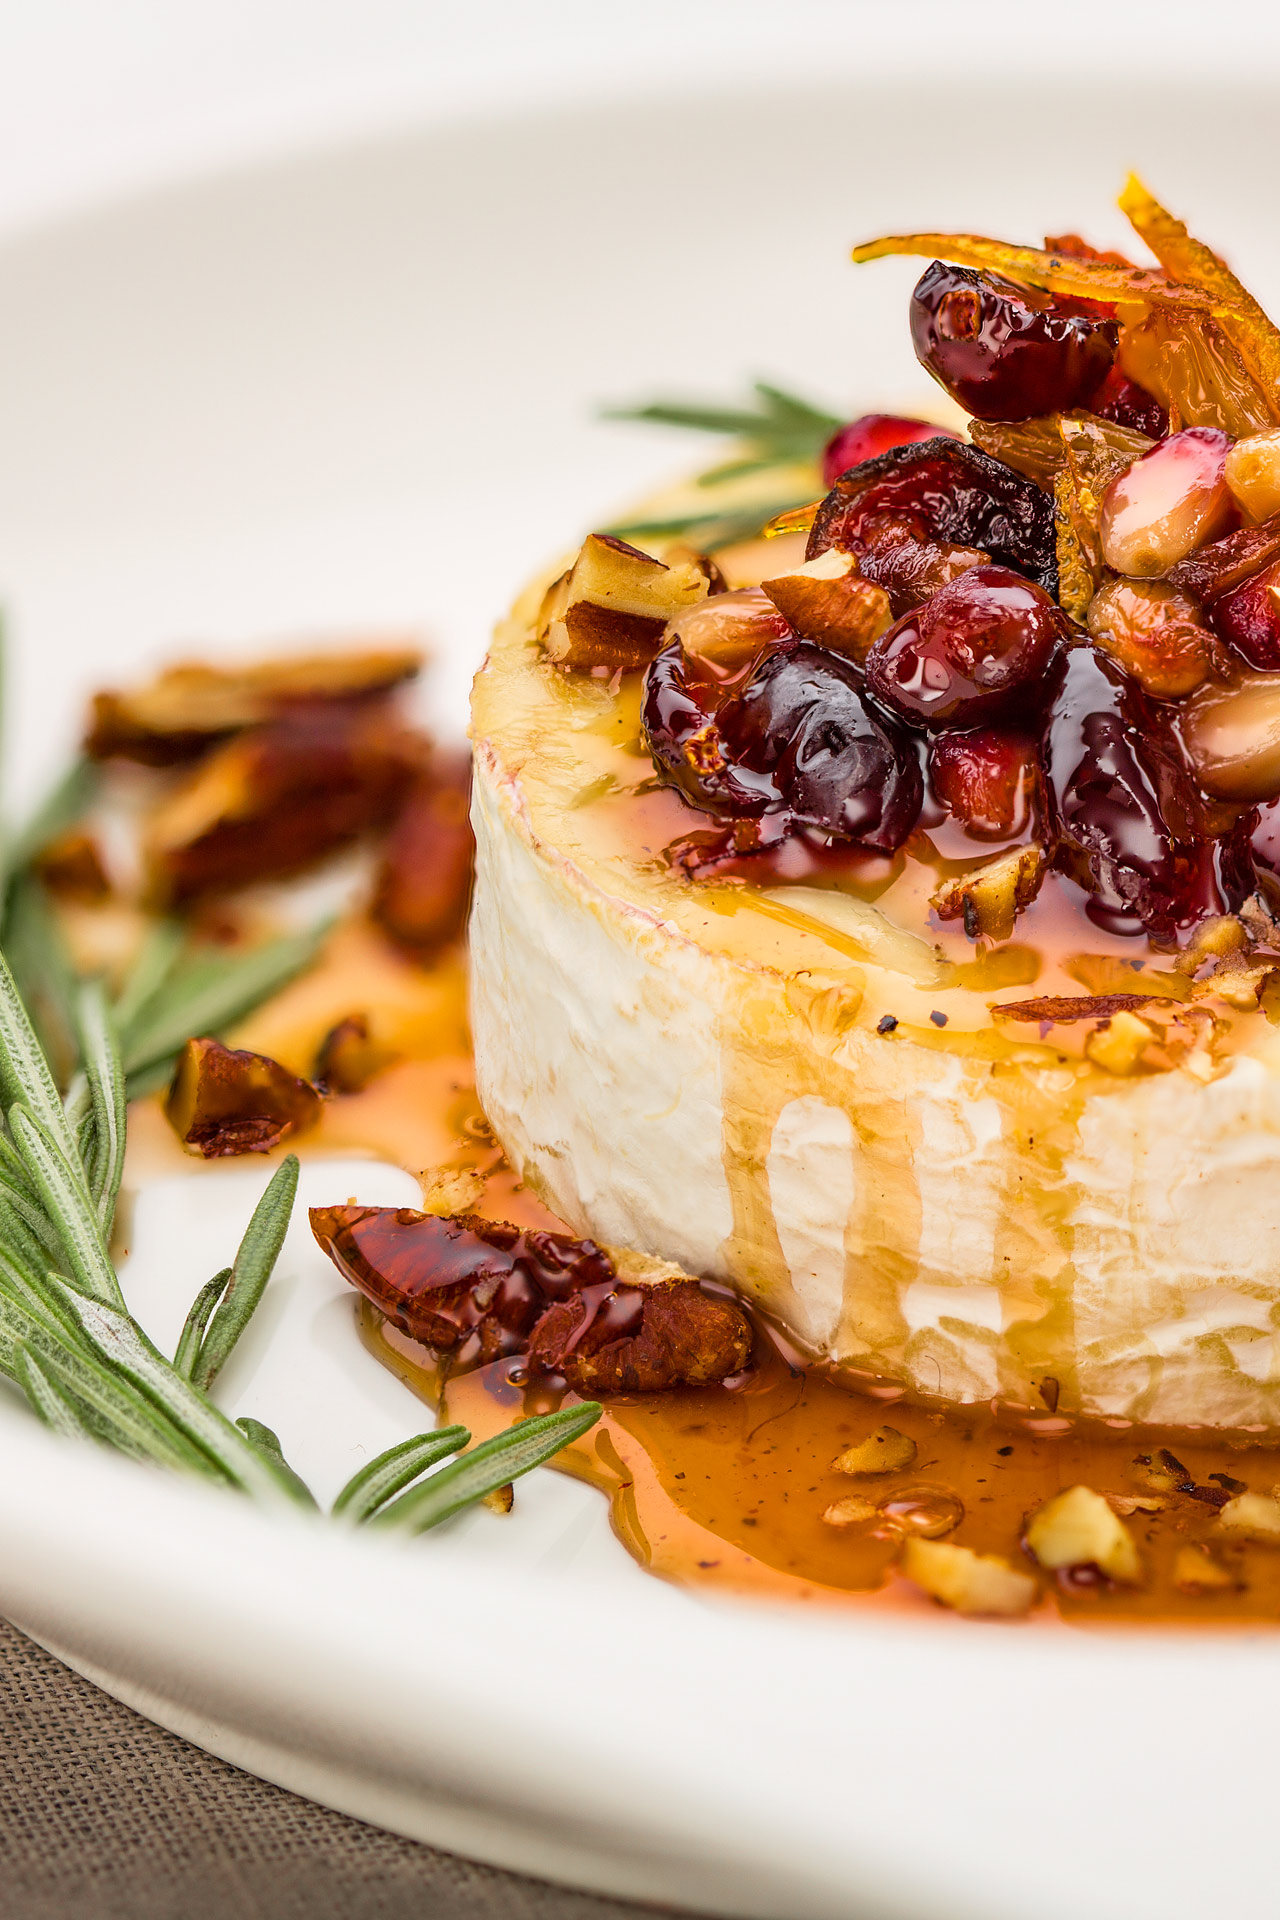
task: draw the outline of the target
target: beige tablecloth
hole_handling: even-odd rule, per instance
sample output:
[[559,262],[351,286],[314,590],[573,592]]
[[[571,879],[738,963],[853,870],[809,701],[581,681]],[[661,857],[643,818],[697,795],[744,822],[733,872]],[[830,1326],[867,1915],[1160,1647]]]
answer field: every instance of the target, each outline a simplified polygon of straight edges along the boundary
[[0,1621],[0,1913],[4,1920],[598,1920],[639,1920],[655,1911],[577,1894],[475,1865],[378,1831],[266,1785],[151,1725],[68,1670]]

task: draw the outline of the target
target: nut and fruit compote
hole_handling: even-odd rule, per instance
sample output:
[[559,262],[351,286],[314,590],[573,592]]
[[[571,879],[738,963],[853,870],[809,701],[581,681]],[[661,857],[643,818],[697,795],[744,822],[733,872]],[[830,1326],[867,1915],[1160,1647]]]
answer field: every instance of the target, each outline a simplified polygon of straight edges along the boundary
[[591,536],[567,572],[530,590],[499,634],[474,694],[477,887],[472,923],[472,1007],[480,1098],[517,1168],[574,1231],[670,1261],[758,1302],[803,1353],[863,1380],[954,1404],[1001,1402],[1073,1416],[1264,1431],[1280,1426],[1280,667],[1280,335],[1224,264],[1132,182],[1122,203],[1159,264],[1143,268],[1067,235],[1033,248],[954,234],[870,242],[854,255],[928,254],[908,315],[917,357],[969,416],[967,440],[915,420],[854,422],[836,438],[826,496],[767,538],[711,554]]

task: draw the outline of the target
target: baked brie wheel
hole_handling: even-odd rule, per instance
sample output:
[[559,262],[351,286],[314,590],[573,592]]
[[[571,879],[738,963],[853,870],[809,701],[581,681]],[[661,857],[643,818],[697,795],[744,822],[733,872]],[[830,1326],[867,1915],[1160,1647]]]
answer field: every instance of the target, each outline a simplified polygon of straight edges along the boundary
[[[574,1230],[731,1284],[817,1360],[951,1404],[995,1400],[1050,1414],[1240,1429],[1280,1423],[1280,504],[1280,337],[1217,262],[1235,384],[1183,391],[1165,336],[1200,326],[1204,253],[1145,199],[1132,217],[1164,264],[1158,273],[1099,256],[926,234],[861,249],[941,253],[912,295],[916,353],[972,417],[968,438],[874,415],[843,430],[842,446],[876,434],[793,532],[702,557],[592,536],[567,571],[530,589],[498,633],[473,695],[476,885],[471,927],[472,1013],[479,1091],[498,1138],[521,1174]],[[956,333],[972,309],[986,330]]]

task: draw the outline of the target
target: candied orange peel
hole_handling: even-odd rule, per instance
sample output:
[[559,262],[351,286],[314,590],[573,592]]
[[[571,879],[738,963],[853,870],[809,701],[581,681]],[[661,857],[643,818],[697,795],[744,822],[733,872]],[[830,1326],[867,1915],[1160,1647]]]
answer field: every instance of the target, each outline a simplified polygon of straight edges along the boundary
[[902,254],[941,258],[959,265],[992,272],[1051,293],[1131,309],[1174,304],[1205,313],[1238,312],[1238,306],[1206,288],[1174,281],[1162,268],[1121,267],[1111,263],[971,234],[923,232],[879,237],[854,246],[851,258],[858,264]]

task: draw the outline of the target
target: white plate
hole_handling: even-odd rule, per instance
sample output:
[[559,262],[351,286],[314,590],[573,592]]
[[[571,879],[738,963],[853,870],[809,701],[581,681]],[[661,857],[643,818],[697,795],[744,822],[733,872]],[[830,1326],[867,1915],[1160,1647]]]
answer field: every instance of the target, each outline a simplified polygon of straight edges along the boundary
[[[457,723],[488,625],[526,572],[689,453],[686,441],[593,421],[593,403],[671,389],[732,395],[755,372],[850,405],[929,403],[903,327],[910,264],[848,268],[850,239],[911,224],[1120,235],[1106,208],[1131,161],[1223,244],[1273,305],[1274,70],[1237,84],[1109,88],[1095,75],[1008,86],[971,68],[962,85],[848,75],[824,88],[605,108],[457,128],[226,180],[32,235],[0,251],[0,584],[15,631],[14,785],[27,793],[69,750],[84,692],[185,644],[407,623],[434,636],[436,713]],[[0,1606],[126,1699],[230,1758],[351,1812],[486,1858],[596,1887],[788,1920],[808,1915],[1192,1917],[1273,1913],[1271,1731],[1280,1713],[1280,1642],[1268,1636],[1088,1635],[710,1605],[644,1578],[611,1540],[597,1496],[550,1474],[525,1483],[509,1523],[483,1514],[408,1550],[349,1541],[51,1441],[1,1402]],[[422,1424],[420,1408],[358,1345],[344,1290],[299,1230],[225,1388],[229,1407],[268,1419],[321,1494],[364,1457]],[[193,1176],[144,1195],[125,1289],[157,1336],[170,1340],[196,1284],[223,1262],[264,1176],[260,1167]],[[309,1165],[304,1198],[411,1198],[406,1176],[365,1164]]]

